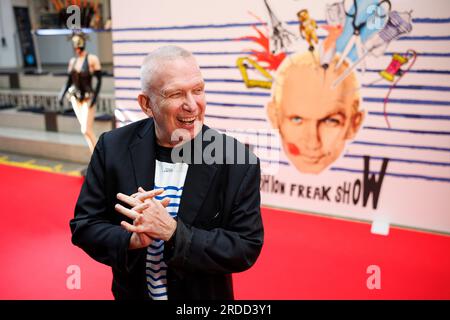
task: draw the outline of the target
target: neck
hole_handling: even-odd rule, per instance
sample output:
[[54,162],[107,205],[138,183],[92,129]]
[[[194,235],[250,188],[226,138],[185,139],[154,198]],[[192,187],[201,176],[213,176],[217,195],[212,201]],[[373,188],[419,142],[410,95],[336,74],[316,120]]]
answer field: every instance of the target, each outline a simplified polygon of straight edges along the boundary
[[182,145],[191,141],[199,134],[201,134],[201,128],[197,134],[193,137],[186,135],[180,135],[178,138],[180,139],[177,141],[172,141],[170,136],[168,137],[162,137],[157,127],[155,127],[156,141],[157,144],[163,147],[170,148],[174,148],[174,147]]
[[158,138],[157,137],[156,142],[157,144],[162,147],[168,148],[172,148],[176,145],[172,145],[169,143],[165,142]]
[[174,146],[171,142],[170,139],[170,135],[169,137],[165,137],[163,133],[162,134],[159,128],[155,122],[155,127],[156,143],[160,146],[164,147],[171,148]]

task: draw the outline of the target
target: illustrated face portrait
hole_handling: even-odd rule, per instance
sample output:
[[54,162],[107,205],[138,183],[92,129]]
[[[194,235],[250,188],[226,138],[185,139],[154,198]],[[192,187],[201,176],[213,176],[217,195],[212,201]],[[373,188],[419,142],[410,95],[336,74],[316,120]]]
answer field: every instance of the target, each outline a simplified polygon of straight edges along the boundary
[[286,70],[282,84],[278,90],[279,96],[269,104],[269,117],[274,127],[279,129],[284,151],[290,161],[300,172],[318,174],[332,164],[341,154],[347,141],[355,136],[363,120],[363,113],[357,110],[359,101],[356,95],[358,84],[355,77],[349,77],[336,88],[332,89],[331,85],[339,74],[334,69],[334,63],[326,72],[318,66],[305,64],[294,65]]

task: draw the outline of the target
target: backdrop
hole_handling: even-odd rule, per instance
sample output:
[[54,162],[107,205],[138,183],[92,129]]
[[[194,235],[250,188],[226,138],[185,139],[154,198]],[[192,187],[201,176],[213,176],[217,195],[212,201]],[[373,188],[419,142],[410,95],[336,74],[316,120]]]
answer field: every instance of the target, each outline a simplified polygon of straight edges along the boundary
[[112,0],[113,46],[116,104],[116,115],[120,126],[144,118],[135,98],[140,92],[139,67],[146,54],[156,47],[169,44],[179,45],[193,52],[198,61],[205,79],[207,100],[206,124],[235,137],[250,146],[262,161],[263,173],[261,187],[263,204],[278,207],[368,221],[378,220],[402,226],[449,233],[448,200],[450,196],[450,85],[450,3],[446,0],[425,1],[395,0],[391,2],[374,0],[343,1],[263,0],[239,1],[178,0],[162,1],[136,0],[121,1]]

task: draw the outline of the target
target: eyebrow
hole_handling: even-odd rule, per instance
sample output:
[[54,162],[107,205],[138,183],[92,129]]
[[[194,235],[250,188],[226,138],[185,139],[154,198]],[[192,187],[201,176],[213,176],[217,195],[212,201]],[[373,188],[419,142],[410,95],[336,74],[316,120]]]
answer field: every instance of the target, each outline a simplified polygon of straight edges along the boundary
[[339,114],[340,114],[345,117],[346,117],[346,109],[347,107],[344,101],[340,100],[337,100],[333,109],[326,114],[327,115],[321,118],[324,119],[332,115]]
[[[183,90],[183,88],[169,88],[171,87],[164,89],[161,90],[161,94],[164,96],[173,92],[175,92],[179,90]],[[199,86],[204,86],[205,84],[206,83],[202,80],[193,85],[194,89],[195,88]]]
[[171,93],[181,90],[179,89],[174,89],[168,88],[170,89],[161,89],[160,94],[164,97]]
[[346,118],[346,113],[341,110],[336,110],[336,111],[328,113],[327,115],[321,118],[320,117],[320,121],[324,120],[328,118],[337,114],[343,116],[341,117]]
[[[345,118],[347,118],[346,111],[345,113],[345,108],[342,103],[340,105],[336,107],[332,110],[330,112],[326,113],[326,115],[320,118],[319,121],[322,120],[323,120],[333,115],[338,114],[344,117]],[[305,117],[301,116],[297,113],[287,113],[286,116],[290,118],[293,117],[299,117],[305,119]]]

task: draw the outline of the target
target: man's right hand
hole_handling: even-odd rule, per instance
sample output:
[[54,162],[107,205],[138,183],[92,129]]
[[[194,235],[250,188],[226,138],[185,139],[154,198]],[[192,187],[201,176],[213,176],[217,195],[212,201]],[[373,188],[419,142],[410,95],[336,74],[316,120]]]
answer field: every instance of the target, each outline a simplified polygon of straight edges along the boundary
[[153,241],[153,239],[145,234],[146,233],[139,233],[133,232],[131,236],[129,246],[129,250],[144,248],[149,246]]
[[[119,212],[127,216],[133,220],[133,225],[139,224],[140,220],[142,217],[142,212],[150,205],[149,203],[154,197],[163,193],[165,189],[159,189],[147,191],[140,187],[137,193],[133,194],[130,196],[120,193],[117,194],[117,199],[121,200],[121,201],[126,203],[132,207],[132,209],[127,209],[119,204],[116,204],[115,208]],[[129,247],[130,250],[143,248],[149,246],[154,240],[144,232],[137,231],[132,233],[130,240]],[[161,203],[165,208],[170,201],[164,201],[164,199]]]

